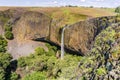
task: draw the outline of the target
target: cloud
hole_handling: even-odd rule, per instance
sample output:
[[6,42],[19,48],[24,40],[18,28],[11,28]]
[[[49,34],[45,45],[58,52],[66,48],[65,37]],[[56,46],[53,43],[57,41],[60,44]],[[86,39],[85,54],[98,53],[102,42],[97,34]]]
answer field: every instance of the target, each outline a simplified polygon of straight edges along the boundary
[[81,2],[85,2],[87,0],[80,0]]
[[59,2],[55,1],[52,3],[56,4]]

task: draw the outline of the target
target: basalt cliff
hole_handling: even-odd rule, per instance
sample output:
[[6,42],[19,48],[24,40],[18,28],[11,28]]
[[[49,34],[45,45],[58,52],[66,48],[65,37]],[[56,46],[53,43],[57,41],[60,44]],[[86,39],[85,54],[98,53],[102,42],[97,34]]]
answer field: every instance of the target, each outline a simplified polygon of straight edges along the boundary
[[[60,24],[55,21],[51,18],[45,14],[39,12],[35,12],[23,10],[9,10],[11,9],[4,11],[0,12],[0,16],[2,16],[1,20],[0,21],[0,34],[4,34],[5,31],[4,26],[4,25],[8,24],[12,25],[12,32],[14,36],[14,39],[18,42],[16,43],[23,42],[26,40],[37,40],[42,39],[48,41],[49,41],[58,45],[60,45],[61,41],[61,38],[62,28],[66,26],[62,26],[61,28]],[[88,19],[84,21],[77,22],[71,25],[67,24],[65,25],[69,26],[65,29],[64,36],[65,48],[75,52],[81,55],[85,55],[92,47],[94,42],[95,37],[103,30],[113,23],[116,23],[117,21],[116,16],[106,16],[104,17],[100,17]]]
[[[0,12],[0,68],[0,80],[16,80],[20,79],[25,80],[32,80],[30,79],[41,80],[77,80],[120,80],[120,24],[120,19],[119,15],[115,16],[107,16],[95,17],[87,16],[88,18],[84,15],[80,13],[76,14],[70,13],[69,9],[73,9],[73,12],[75,8],[60,8],[57,13],[57,11],[52,8],[37,8],[37,10],[44,10],[42,11],[34,11],[30,10],[36,8],[28,8],[30,9],[22,8],[16,8],[14,9],[8,9]],[[48,13],[52,12],[55,13],[51,16],[43,12],[48,10],[49,10]],[[84,19],[80,21],[76,21],[77,17]],[[62,11],[67,15],[61,15],[62,14],[61,10]],[[53,18],[53,15],[58,18]],[[67,24],[67,23],[71,23],[72,24]],[[60,47],[61,49],[61,54],[60,51]],[[54,14],[56,13],[60,15]],[[96,14],[91,13],[94,15]],[[91,8],[90,11],[92,10]],[[52,11],[54,10],[55,12]],[[65,18],[64,20],[62,19]],[[77,56],[80,55],[82,56]]]

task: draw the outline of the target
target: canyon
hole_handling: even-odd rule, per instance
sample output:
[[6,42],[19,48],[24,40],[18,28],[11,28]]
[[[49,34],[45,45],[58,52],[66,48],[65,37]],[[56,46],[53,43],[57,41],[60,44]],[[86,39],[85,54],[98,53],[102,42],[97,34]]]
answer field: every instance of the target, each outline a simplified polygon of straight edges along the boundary
[[[20,50],[24,52],[20,52],[23,54],[25,53],[27,54],[33,52],[35,47],[39,46],[38,44],[41,42],[38,42],[37,46],[36,46],[36,42],[34,42],[35,41],[41,40],[48,41],[57,45],[60,46],[61,42],[61,39],[62,29],[64,29],[64,26],[60,26],[60,24],[55,21],[47,15],[39,12],[22,10],[23,9],[19,10],[9,9],[8,10],[1,12],[1,16],[3,14],[5,18],[9,18],[9,20],[5,23],[1,21],[1,29],[0,27],[1,34],[4,34],[4,24],[12,24],[12,31],[14,35],[14,39],[9,41],[8,52],[16,54],[13,52],[19,53],[20,46],[24,47],[23,43],[24,44],[26,44],[26,46],[29,46],[27,50],[29,51],[30,48],[30,52],[25,52],[24,50]],[[65,30],[64,33],[64,44],[65,48],[70,50],[74,52],[75,54],[82,55],[86,55],[89,50],[91,49],[94,42],[95,37],[103,30],[113,23],[116,23],[117,21],[117,17],[115,16],[102,16],[104,17],[91,18],[84,21],[80,21],[69,25],[70,24],[64,24],[68,26]],[[13,51],[11,50],[18,50],[19,51]],[[12,47],[12,45],[16,46],[16,47]],[[16,49],[16,48],[18,45],[18,48]],[[28,41],[28,44],[26,42]],[[29,44],[30,42],[31,42],[31,44]],[[31,45],[31,49],[30,47]]]

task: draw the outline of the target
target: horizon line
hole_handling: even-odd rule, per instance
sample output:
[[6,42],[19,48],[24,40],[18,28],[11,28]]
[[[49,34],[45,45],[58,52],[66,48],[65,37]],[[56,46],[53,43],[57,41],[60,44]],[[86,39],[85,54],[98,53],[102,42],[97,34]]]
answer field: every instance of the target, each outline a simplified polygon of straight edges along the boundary
[[89,7],[96,8],[117,8],[115,7],[104,7],[100,6],[102,7],[96,6],[76,6],[78,5],[74,6],[76,5],[71,5],[59,6],[22,6],[24,5],[14,6],[16,5],[8,6],[10,5],[6,6],[8,5],[2,6],[0,4],[0,7],[52,7],[50,8],[55,7],[80,7],[91,8]]

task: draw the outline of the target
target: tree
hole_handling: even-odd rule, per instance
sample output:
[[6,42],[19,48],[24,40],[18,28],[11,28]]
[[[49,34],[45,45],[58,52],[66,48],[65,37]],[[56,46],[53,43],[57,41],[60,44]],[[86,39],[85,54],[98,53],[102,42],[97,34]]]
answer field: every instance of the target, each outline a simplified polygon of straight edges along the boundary
[[5,80],[5,72],[3,68],[1,66],[0,68],[0,80]]
[[10,76],[10,80],[18,80],[19,77],[17,73],[13,72],[12,72]]
[[36,72],[29,74],[22,79],[24,80],[46,80],[46,79],[45,75],[39,72]]
[[8,53],[0,53],[0,67],[1,67],[5,69],[10,65],[10,60],[11,62],[12,56]]
[[7,41],[0,35],[0,52],[6,52]]
[[5,33],[5,37],[10,40],[13,39],[13,33],[10,31],[6,31]]
[[120,6],[118,6],[115,10],[116,13],[120,13]]
[[6,70],[10,64],[11,59],[12,59],[11,55],[7,53],[0,53],[0,80],[4,80],[7,79],[6,74],[7,74]]
[[25,58],[23,57],[22,57],[18,59],[18,64],[17,62],[18,67],[22,67],[26,66]]
[[12,31],[12,26],[10,24],[6,24],[4,25],[5,31]]

